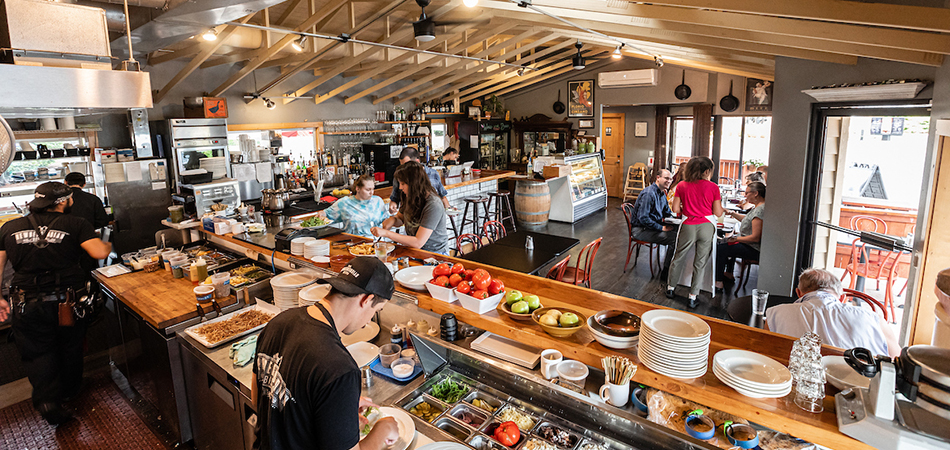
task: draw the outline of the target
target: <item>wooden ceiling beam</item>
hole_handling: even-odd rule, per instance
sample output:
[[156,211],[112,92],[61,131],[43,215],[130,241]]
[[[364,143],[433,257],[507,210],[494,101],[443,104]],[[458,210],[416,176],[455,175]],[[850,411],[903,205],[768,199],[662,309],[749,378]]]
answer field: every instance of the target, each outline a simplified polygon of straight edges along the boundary
[[649,3],[657,5],[716,10],[747,14],[844,23],[945,33],[950,33],[950,9],[892,4],[837,0],[806,0],[761,2],[754,0],[656,0]]
[[274,25],[279,26],[283,26],[287,23],[288,19],[292,16],[294,11],[297,7],[303,0],[289,0],[287,7],[277,19],[274,23]]
[[[529,85],[556,75],[574,70],[571,61],[563,61],[539,70],[525,74],[525,76],[463,96],[461,93],[450,95],[448,99],[460,98],[460,102],[465,102],[507,89],[522,85]],[[601,52],[596,53],[589,51],[582,50],[582,55],[590,61],[590,66],[599,61],[594,60],[599,56],[603,56],[607,53]]]
[[[415,80],[408,85],[395,90],[373,100],[374,105],[399,95],[433,80],[438,77],[450,72],[461,69],[473,62],[468,60],[462,60],[429,75]],[[486,57],[497,51],[503,50],[541,31],[536,28],[531,28],[526,31],[516,36],[510,38],[502,42],[487,47],[483,50],[470,56],[477,58],[481,58]],[[405,97],[396,101],[396,103],[407,100]]]
[[[462,51],[464,47],[468,47],[470,42],[477,42],[491,36],[507,31],[516,26],[515,22],[506,22],[490,30],[484,30],[472,36],[465,38],[447,51],[447,55],[433,57],[426,61],[426,64],[418,64],[399,73],[391,75],[386,75],[384,80],[352,96],[348,96],[344,101],[345,104],[349,104],[378,90],[411,76],[430,65],[441,61],[449,55]],[[419,56],[418,52],[415,56]]]

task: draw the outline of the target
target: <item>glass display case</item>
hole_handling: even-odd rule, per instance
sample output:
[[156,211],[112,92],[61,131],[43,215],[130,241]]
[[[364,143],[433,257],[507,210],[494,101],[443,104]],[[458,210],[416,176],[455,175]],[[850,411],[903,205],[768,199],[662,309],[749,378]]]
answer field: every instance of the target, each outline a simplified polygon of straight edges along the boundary
[[602,165],[599,157],[587,157],[571,162],[567,162],[571,168],[571,172],[569,178],[571,185],[571,195],[572,201],[577,202],[606,192]]
[[552,198],[550,220],[573,223],[607,206],[607,193],[601,158],[599,153],[590,153],[565,157],[561,163],[570,166],[571,170],[568,176],[555,178],[548,180]]

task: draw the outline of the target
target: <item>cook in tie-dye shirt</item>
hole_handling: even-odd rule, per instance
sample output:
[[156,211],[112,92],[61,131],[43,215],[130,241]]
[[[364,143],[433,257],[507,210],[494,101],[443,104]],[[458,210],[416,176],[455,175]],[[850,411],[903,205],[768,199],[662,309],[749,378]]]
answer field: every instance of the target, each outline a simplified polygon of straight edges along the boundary
[[372,237],[371,228],[380,224],[389,217],[388,209],[381,198],[374,195],[375,182],[372,175],[364,174],[358,178],[354,184],[354,194],[340,199],[329,208],[323,211],[325,217],[344,226],[346,233]]

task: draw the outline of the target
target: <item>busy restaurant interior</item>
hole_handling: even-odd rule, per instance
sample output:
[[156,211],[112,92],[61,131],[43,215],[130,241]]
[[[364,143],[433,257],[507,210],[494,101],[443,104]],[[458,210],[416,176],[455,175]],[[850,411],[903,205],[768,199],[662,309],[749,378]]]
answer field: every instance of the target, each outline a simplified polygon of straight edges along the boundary
[[950,3],[944,0],[657,1],[595,0],[0,0],[0,448],[386,449],[407,450],[846,449],[950,449],[950,64]]

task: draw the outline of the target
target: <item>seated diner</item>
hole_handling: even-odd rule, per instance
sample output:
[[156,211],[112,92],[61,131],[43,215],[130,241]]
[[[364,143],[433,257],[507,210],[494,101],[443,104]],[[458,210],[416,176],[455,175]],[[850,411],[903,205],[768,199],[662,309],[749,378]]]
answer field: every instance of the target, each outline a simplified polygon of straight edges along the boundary
[[723,290],[724,282],[732,282],[736,279],[733,273],[736,258],[747,260],[759,260],[765,206],[766,186],[760,182],[752,182],[746,188],[745,195],[746,201],[753,205],[752,209],[745,215],[732,211],[726,211],[725,214],[740,221],[739,234],[724,239],[717,244],[716,265],[716,287],[717,291]]
[[[448,236],[445,210],[437,192],[433,188],[422,165],[417,162],[409,161],[399,166],[394,173],[397,188],[401,191],[403,200],[396,215],[387,219],[378,227],[374,227],[370,230],[374,236],[388,238],[397,243],[416,248],[446,255],[448,251]],[[405,225],[406,235],[400,234],[390,229]]]

